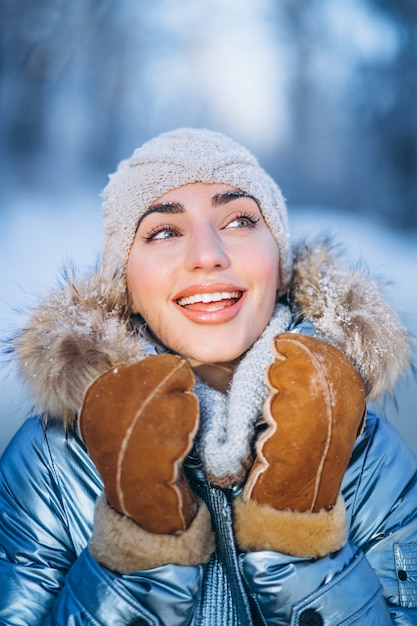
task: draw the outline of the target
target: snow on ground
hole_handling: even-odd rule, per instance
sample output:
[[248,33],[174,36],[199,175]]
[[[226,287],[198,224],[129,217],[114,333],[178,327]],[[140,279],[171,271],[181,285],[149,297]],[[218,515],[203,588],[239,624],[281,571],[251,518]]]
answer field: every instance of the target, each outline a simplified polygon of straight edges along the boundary
[[[16,310],[24,308],[33,303],[36,296],[53,287],[65,263],[72,260],[80,270],[92,268],[99,254],[101,242],[100,198],[96,193],[86,194],[68,199],[15,196],[9,198],[3,207],[0,241],[0,260],[2,271],[0,278],[0,335],[2,339],[10,335],[21,319]],[[325,232],[332,235],[346,247],[352,262],[362,259],[374,273],[391,282],[386,291],[408,325],[417,333],[417,234],[397,234],[362,217],[310,208],[290,209],[290,223],[294,238],[309,237]],[[12,371],[3,362],[0,373],[1,394],[0,399],[0,453],[30,410],[30,406],[23,390]],[[404,435],[412,448],[417,452],[417,382],[409,377],[398,389],[398,411],[389,403],[386,408],[388,415]]]

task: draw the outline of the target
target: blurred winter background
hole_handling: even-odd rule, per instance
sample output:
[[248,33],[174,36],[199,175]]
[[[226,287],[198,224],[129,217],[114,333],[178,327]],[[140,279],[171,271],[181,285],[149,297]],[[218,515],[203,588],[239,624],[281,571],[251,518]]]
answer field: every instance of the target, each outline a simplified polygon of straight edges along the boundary
[[[294,236],[330,232],[348,248],[350,260],[363,259],[373,272],[388,279],[386,292],[411,328],[417,333],[417,10],[414,0],[155,0],[148,2],[125,0],[2,0],[0,4],[0,253],[1,273],[0,334],[6,338],[21,321],[19,310],[30,305],[34,297],[53,286],[64,264],[72,258],[79,270],[90,269],[97,257],[101,244],[100,193],[111,170],[136,147],[159,132],[181,126],[203,126],[223,131],[249,147],[281,186],[288,201]],[[0,383],[0,451],[26,416],[30,405],[13,372],[2,363]],[[417,384],[410,376],[397,390],[398,409],[387,404],[388,415],[417,451]]]

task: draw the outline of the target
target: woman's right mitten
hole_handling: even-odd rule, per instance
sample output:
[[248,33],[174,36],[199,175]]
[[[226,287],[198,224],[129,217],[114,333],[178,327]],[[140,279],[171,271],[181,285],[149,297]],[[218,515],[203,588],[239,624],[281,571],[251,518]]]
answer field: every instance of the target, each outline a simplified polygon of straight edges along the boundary
[[146,569],[168,563],[196,565],[207,561],[214,547],[209,514],[204,504],[197,500],[184,475],[182,464],[190,450],[199,424],[199,411],[198,400],[192,392],[194,377],[186,361],[175,355],[164,354],[149,357],[129,365],[121,364],[98,377],[86,391],[79,419],[81,436],[104,483],[104,493],[97,503],[92,537],[89,544],[91,552],[98,561],[109,568],[121,572]]

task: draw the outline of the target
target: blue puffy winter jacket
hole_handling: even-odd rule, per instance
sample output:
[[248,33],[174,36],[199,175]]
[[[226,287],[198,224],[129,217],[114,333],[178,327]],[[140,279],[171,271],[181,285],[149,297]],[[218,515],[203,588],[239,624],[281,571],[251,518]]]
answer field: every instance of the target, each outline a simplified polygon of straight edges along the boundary
[[[417,624],[417,461],[389,422],[369,412],[364,429],[357,441],[342,486],[349,522],[349,540],[342,550],[319,559],[302,559],[271,551],[240,553],[235,546],[232,524],[233,487],[227,492],[208,484],[197,457],[187,458],[187,476],[193,488],[208,506],[218,546],[206,566],[167,565],[122,575],[104,568],[93,557],[87,546],[93,530],[95,503],[103,488],[102,481],[78,434],[76,418],[88,384],[115,364],[136,361],[149,353],[147,340],[140,342],[140,331],[124,315],[110,284],[97,276],[66,284],[43,299],[13,345],[19,368],[31,390],[33,399],[47,418],[32,418],[25,422],[5,451],[0,464],[0,625],[19,626],[91,624],[97,626],[148,625],[183,626],[320,625],[331,626],[357,624],[368,626]],[[409,337],[395,313],[384,301],[375,284],[356,270],[343,270],[327,248],[314,247],[296,256],[294,283],[291,289],[296,321],[313,319],[315,329],[342,349],[358,367],[373,398],[389,390],[410,362]]]
[[[176,626],[188,624],[209,624],[217,626],[239,623],[224,570],[215,554],[206,566],[193,567],[169,565],[127,575],[116,574],[100,566],[92,557],[87,546],[92,529],[95,500],[102,490],[101,480],[78,436],[66,433],[61,423],[52,421],[46,426],[36,417],[25,423],[9,445],[1,461],[0,488],[0,624],[36,626],[42,624],[71,625],[92,624],[97,625],[136,624]],[[368,414],[365,429],[357,443],[343,483],[343,490],[350,522],[350,541],[341,551],[319,560],[299,559],[268,551],[237,555],[242,587],[248,596],[254,624],[349,625],[417,624],[417,462],[390,424],[372,414]],[[227,520],[230,509],[224,497],[223,512]]]

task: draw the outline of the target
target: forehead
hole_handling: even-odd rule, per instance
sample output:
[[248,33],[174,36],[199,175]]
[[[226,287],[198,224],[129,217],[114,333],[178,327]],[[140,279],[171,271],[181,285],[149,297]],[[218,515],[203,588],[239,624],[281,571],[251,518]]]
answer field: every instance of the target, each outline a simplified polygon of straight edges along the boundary
[[136,231],[137,232],[144,220],[148,217],[154,215],[174,215],[205,211],[207,207],[220,207],[241,199],[255,203],[263,220],[263,215],[257,199],[245,192],[231,185],[220,183],[206,183],[196,182],[187,184],[169,191],[164,194],[151,204],[138,221]]
[[178,197],[181,198],[192,198],[197,195],[209,198],[225,192],[241,192],[241,190],[231,185],[222,183],[211,183],[195,182],[186,184],[168,191],[162,195],[151,204],[149,208],[162,203],[167,200]]
[[184,212],[188,206],[192,207],[193,203],[202,201],[214,207],[224,205],[236,200],[243,198],[247,198],[255,202],[259,206],[258,201],[251,195],[233,186],[220,183],[205,183],[197,182],[185,185],[167,192],[153,202],[144,214],[142,218],[152,213],[159,212],[165,213],[166,212],[177,213]]

